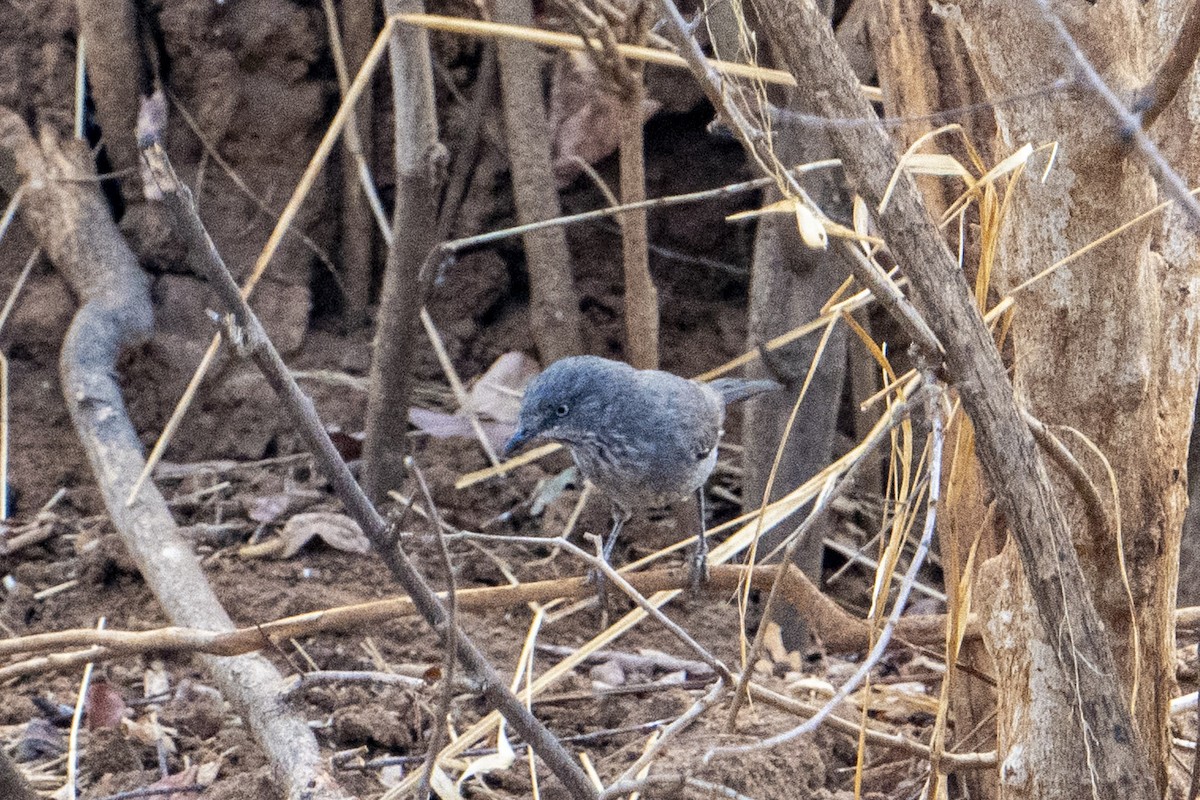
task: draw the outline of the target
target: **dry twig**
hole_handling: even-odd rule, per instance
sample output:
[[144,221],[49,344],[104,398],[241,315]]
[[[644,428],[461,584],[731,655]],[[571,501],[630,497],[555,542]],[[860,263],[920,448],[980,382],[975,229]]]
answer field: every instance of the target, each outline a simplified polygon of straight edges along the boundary
[[349,514],[358,523],[386,565],[413,600],[415,606],[447,646],[454,648],[469,677],[479,686],[482,697],[525,738],[576,798],[594,798],[597,792],[578,765],[555,738],[508,689],[485,656],[460,627],[447,626],[447,609],[389,534],[388,527],[351,474],[316,415],[312,401],[302,393],[220,258],[191,204],[189,190],[178,181],[164,151],[155,144],[142,152],[180,234],[188,244],[189,264],[210,281],[243,334],[248,353],[278,396]]
[[[23,122],[14,113],[0,110],[0,161],[10,161],[15,171],[9,174],[0,162],[0,180],[11,188],[29,180],[21,213],[52,263],[62,272],[82,301],[66,336],[60,361],[64,397],[98,482],[109,515],[147,583],[171,620],[178,624],[211,631],[232,630],[233,625],[208,584],[186,541],[180,535],[161,495],[152,485],[136,493],[132,507],[125,502],[143,465],[141,441],[128,418],[115,374],[118,354],[147,336],[153,320],[146,278],[113,221],[96,182],[58,180],[58,176],[94,175],[91,155],[83,142],[60,142],[49,129],[43,129],[40,143],[33,140]],[[323,764],[313,734],[303,721],[277,703],[278,672],[261,656],[249,655],[233,659],[203,658],[226,699],[241,710],[289,797],[343,797]]]

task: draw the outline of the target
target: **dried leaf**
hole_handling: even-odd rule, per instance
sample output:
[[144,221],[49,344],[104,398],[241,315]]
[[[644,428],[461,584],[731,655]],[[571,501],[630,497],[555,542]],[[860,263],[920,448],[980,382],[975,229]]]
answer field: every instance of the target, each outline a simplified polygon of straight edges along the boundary
[[[462,437],[467,438],[475,438],[475,433],[467,417],[460,415],[413,407],[409,411],[409,422],[424,432],[438,438]],[[481,420],[481,426],[493,448],[500,449],[516,429],[516,425],[512,423]]]
[[14,758],[21,762],[36,760],[48,757],[55,757],[66,751],[66,745],[62,732],[50,721],[41,717],[35,717],[26,724],[14,752]]
[[[619,146],[621,122],[624,111],[621,101],[602,86],[602,79],[591,57],[584,53],[569,53],[557,59],[551,78],[549,112],[552,129],[553,167],[558,188],[563,188],[583,172],[579,162],[594,164],[615,152]],[[643,120],[649,120],[663,105],[657,101],[646,97],[642,105]]]
[[119,726],[128,709],[120,692],[107,680],[97,679],[90,684],[84,703],[85,725],[86,729],[93,730],[104,728],[114,728]]
[[[196,785],[199,769],[198,765],[192,765],[181,772],[169,775],[150,785],[147,789],[184,789]],[[183,800],[195,797],[195,792],[188,791],[186,792],[173,792],[157,796],[166,800]]]
[[124,718],[121,723],[124,733],[129,737],[147,746],[156,747],[161,743],[168,752],[173,753],[177,751],[173,737],[178,736],[178,731],[174,728],[165,726],[158,722],[156,712],[152,712],[146,716],[136,720],[128,718]]
[[469,393],[474,411],[497,422],[517,424],[521,401],[525,388],[540,371],[538,363],[522,352],[511,351],[501,355],[475,383]]
[[440,800],[463,800],[462,796],[459,791],[458,787],[441,768],[441,767],[435,764],[432,770],[430,784],[432,789]]
[[828,235],[821,221],[805,203],[796,200],[795,207],[795,214],[799,233],[804,244],[811,249],[825,250],[828,246]]
[[284,559],[294,555],[315,536],[320,538],[328,545],[344,552],[367,553],[370,549],[370,544],[357,523],[345,515],[332,512],[306,512],[292,517],[284,526],[281,532],[283,543],[279,556]]
[[935,176],[958,177],[971,184],[975,180],[970,172],[955,158],[947,154],[935,153],[912,153],[905,156],[903,160],[903,166],[911,172],[918,174]]
[[497,736],[497,753],[483,756],[471,762],[461,775],[456,786],[456,792],[472,775],[482,775],[507,770],[515,761],[515,754],[506,736],[505,726],[501,723]]
[[573,466],[568,468],[551,478],[539,481],[531,505],[530,512],[532,516],[539,517],[549,505],[557,499],[568,486],[579,482],[577,468]]

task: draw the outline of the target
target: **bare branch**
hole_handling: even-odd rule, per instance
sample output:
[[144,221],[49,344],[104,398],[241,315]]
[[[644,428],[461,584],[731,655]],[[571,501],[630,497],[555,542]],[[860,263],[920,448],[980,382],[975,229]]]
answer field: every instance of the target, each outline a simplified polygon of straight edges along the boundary
[[1134,104],[1134,112],[1141,111],[1141,126],[1148,130],[1174,98],[1183,82],[1191,72],[1200,50],[1200,0],[1193,0],[1185,13],[1180,25],[1179,33],[1174,45],[1156,73],[1141,91]]
[[[125,501],[144,463],[140,439],[129,420],[117,380],[116,361],[122,350],[145,339],[153,322],[147,279],[113,221],[96,182],[59,180],[93,174],[91,155],[82,141],[59,142],[52,132],[43,129],[40,144],[34,141],[21,120],[8,110],[0,110],[0,160],[13,159],[19,178],[30,181],[21,212],[54,265],[62,272],[82,302],[63,343],[60,365],[64,397],[95,474],[109,516],[151,590],[173,623],[215,632],[235,628],[205,578],[188,542],[180,535],[165,501],[153,485],[139,491],[131,507]],[[344,798],[323,763],[314,736],[303,720],[280,705],[277,689],[281,676],[269,662],[255,654],[231,659],[203,658],[226,699],[240,709],[289,797]]]
[[386,524],[353,477],[318,418],[310,398],[303,394],[246,302],[191,205],[190,191],[178,181],[164,151],[157,144],[142,151],[181,236],[188,244],[189,264],[212,283],[218,295],[246,336],[249,354],[281,401],[350,516],[354,518],[416,607],[447,647],[454,647],[469,677],[479,686],[483,697],[528,741],[575,798],[595,798],[597,793],[586,774],[548,730],[516,698],[482,652],[459,627],[449,627],[446,608],[402,550],[391,541]]

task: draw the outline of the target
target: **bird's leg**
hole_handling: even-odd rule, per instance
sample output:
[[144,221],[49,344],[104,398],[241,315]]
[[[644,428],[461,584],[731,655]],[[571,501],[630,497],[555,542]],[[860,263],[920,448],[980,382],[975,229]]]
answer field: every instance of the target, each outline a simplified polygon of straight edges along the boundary
[[[611,565],[611,555],[618,537],[625,523],[630,517],[632,513],[613,503],[612,510],[612,516],[613,524],[610,532],[604,542],[601,556],[604,562]],[[600,568],[594,568],[590,574],[596,585],[598,602],[601,612],[604,627],[607,627],[607,581],[603,572]]]
[[693,555],[689,577],[690,589],[694,592],[698,591],[701,585],[708,581],[708,564],[707,560],[708,548],[706,533],[704,487],[702,486],[696,490],[697,524],[697,543]]
[[605,562],[611,564],[611,555],[618,537],[625,523],[631,516],[630,512],[614,504],[612,508],[612,512],[613,526],[609,534],[604,543],[602,555]]

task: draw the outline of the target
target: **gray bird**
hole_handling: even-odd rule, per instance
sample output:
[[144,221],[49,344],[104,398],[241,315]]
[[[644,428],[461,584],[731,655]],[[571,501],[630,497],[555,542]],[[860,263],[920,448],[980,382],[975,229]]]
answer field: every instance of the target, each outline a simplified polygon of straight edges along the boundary
[[602,551],[607,562],[620,531],[635,510],[664,505],[690,493],[697,495],[700,518],[699,534],[691,572],[693,586],[706,579],[707,546],[704,528],[703,488],[716,463],[726,405],[781,387],[775,381],[723,378],[704,383],[656,370],[637,370],[624,363],[593,356],[575,356],[555,361],[527,387],[522,401],[518,430],[503,448],[507,457],[536,437],[566,444],[581,473],[611,500],[613,525]]

